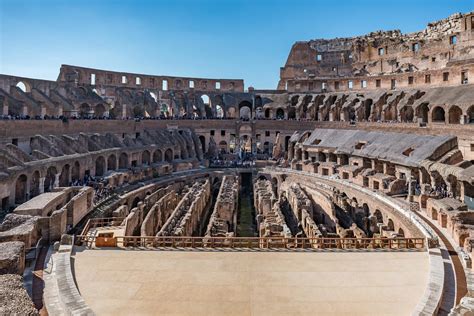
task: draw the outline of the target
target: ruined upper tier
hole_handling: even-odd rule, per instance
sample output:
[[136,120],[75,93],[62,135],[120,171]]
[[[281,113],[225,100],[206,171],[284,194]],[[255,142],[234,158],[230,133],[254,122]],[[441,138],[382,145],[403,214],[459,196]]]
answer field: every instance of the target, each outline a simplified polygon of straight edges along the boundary
[[278,89],[292,91],[341,91],[348,90],[407,87],[433,85],[457,85],[469,83],[468,73],[474,69],[474,11],[466,14],[457,13],[445,19],[428,24],[424,31],[403,34],[398,30],[373,32],[366,35],[351,38],[319,39],[294,43],[285,65],[280,70],[280,78]]

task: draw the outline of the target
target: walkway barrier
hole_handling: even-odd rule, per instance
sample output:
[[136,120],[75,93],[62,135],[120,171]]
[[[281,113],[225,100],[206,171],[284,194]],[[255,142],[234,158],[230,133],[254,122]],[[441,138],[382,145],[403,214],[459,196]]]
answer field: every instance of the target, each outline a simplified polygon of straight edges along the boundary
[[92,218],[87,221],[81,233],[81,236],[84,236],[88,234],[91,229],[99,227],[109,226],[120,225],[126,217],[110,217],[108,218]]
[[[198,248],[202,249],[223,248],[269,249],[304,249],[311,250],[328,249],[355,250],[359,249],[372,250],[405,250],[409,249],[420,250],[425,250],[425,238],[309,238],[259,237],[189,237],[167,236],[152,236],[148,237],[136,236],[114,236],[116,247],[123,247],[162,248]],[[95,247],[96,236],[84,235],[76,237],[79,243],[91,248]]]

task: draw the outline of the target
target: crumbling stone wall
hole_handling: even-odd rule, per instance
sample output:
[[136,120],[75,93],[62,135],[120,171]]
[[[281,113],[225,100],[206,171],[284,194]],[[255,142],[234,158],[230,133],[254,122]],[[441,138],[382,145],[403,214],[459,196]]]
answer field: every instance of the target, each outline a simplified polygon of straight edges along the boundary
[[199,227],[201,221],[209,202],[211,191],[211,184],[209,178],[204,181],[200,181],[191,186],[176,207],[171,215],[156,236],[193,236],[193,235]]
[[259,230],[259,236],[264,237],[276,236],[281,237],[292,237],[291,230],[290,230],[285,221],[285,217],[281,211],[280,204],[275,195],[270,181],[261,179],[258,179],[254,184],[254,203],[257,214],[257,223]]
[[214,237],[230,237],[235,236],[236,232],[237,218],[239,187],[239,176],[226,175],[223,178],[212,214],[211,215],[205,236]]
[[[292,47],[285,66],[281,69],[278,89],[292,91],[318,91],[316,92],[373,89],[392,89],[399,86],[409,86],[418,87],[432,84],[447,85],[458,85],[467,83],[460,73],[467,69],[471,70],[472,66],[469,61],[472,57],[474,52],[474,43],[472,37],[474,12],[463,14],[454,14],[445,19],[427,24],[425,30],[413,33],[403,34],[398,30],[372,32],[366,35],[349,38],[323,39],[296,42]],[[444,75],[448,71],[451,75]]]
[[157,234],[176,207],[180,200],[180,196],[178,192],[174,190],[170,190],[153,205],[146,216],[141,227],[141,236],[153,236]]

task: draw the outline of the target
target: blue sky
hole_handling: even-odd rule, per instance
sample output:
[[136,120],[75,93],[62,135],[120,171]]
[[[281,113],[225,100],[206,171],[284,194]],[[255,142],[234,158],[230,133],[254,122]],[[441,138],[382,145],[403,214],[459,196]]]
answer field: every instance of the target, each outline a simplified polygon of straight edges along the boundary
[[455,12],[466,12],[474,10],[474,0],[362,0],[358,1],[302,0],[155,0],[85,0],[81,1],[67,0],[0,0],[0,73],[52,80],[56,80],[61,64],[69,64],[120,71],[150,74],[218,78],[243,78],[247,87],[276,89],[279,76],[279,68],[284,65],[291,46],[296,41],[317,38],[343,37],[363,34],[380,29],[399,29],[405,33],[423,29],[428,22],[444,18]]

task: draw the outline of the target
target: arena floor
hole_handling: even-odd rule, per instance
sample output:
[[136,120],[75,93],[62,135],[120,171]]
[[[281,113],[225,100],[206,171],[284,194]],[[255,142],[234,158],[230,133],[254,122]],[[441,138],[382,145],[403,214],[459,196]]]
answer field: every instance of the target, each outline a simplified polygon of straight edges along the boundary
[[331,315],[410,315],[425,291],[428,280],[429,261],[427,252],[367,252],[363,253],[321,252],[258,252],[142,251],[111,249],[107,250],[82,250],[75,254],[74,264],[75,276],[80,293],[90,307],[99,315]]

